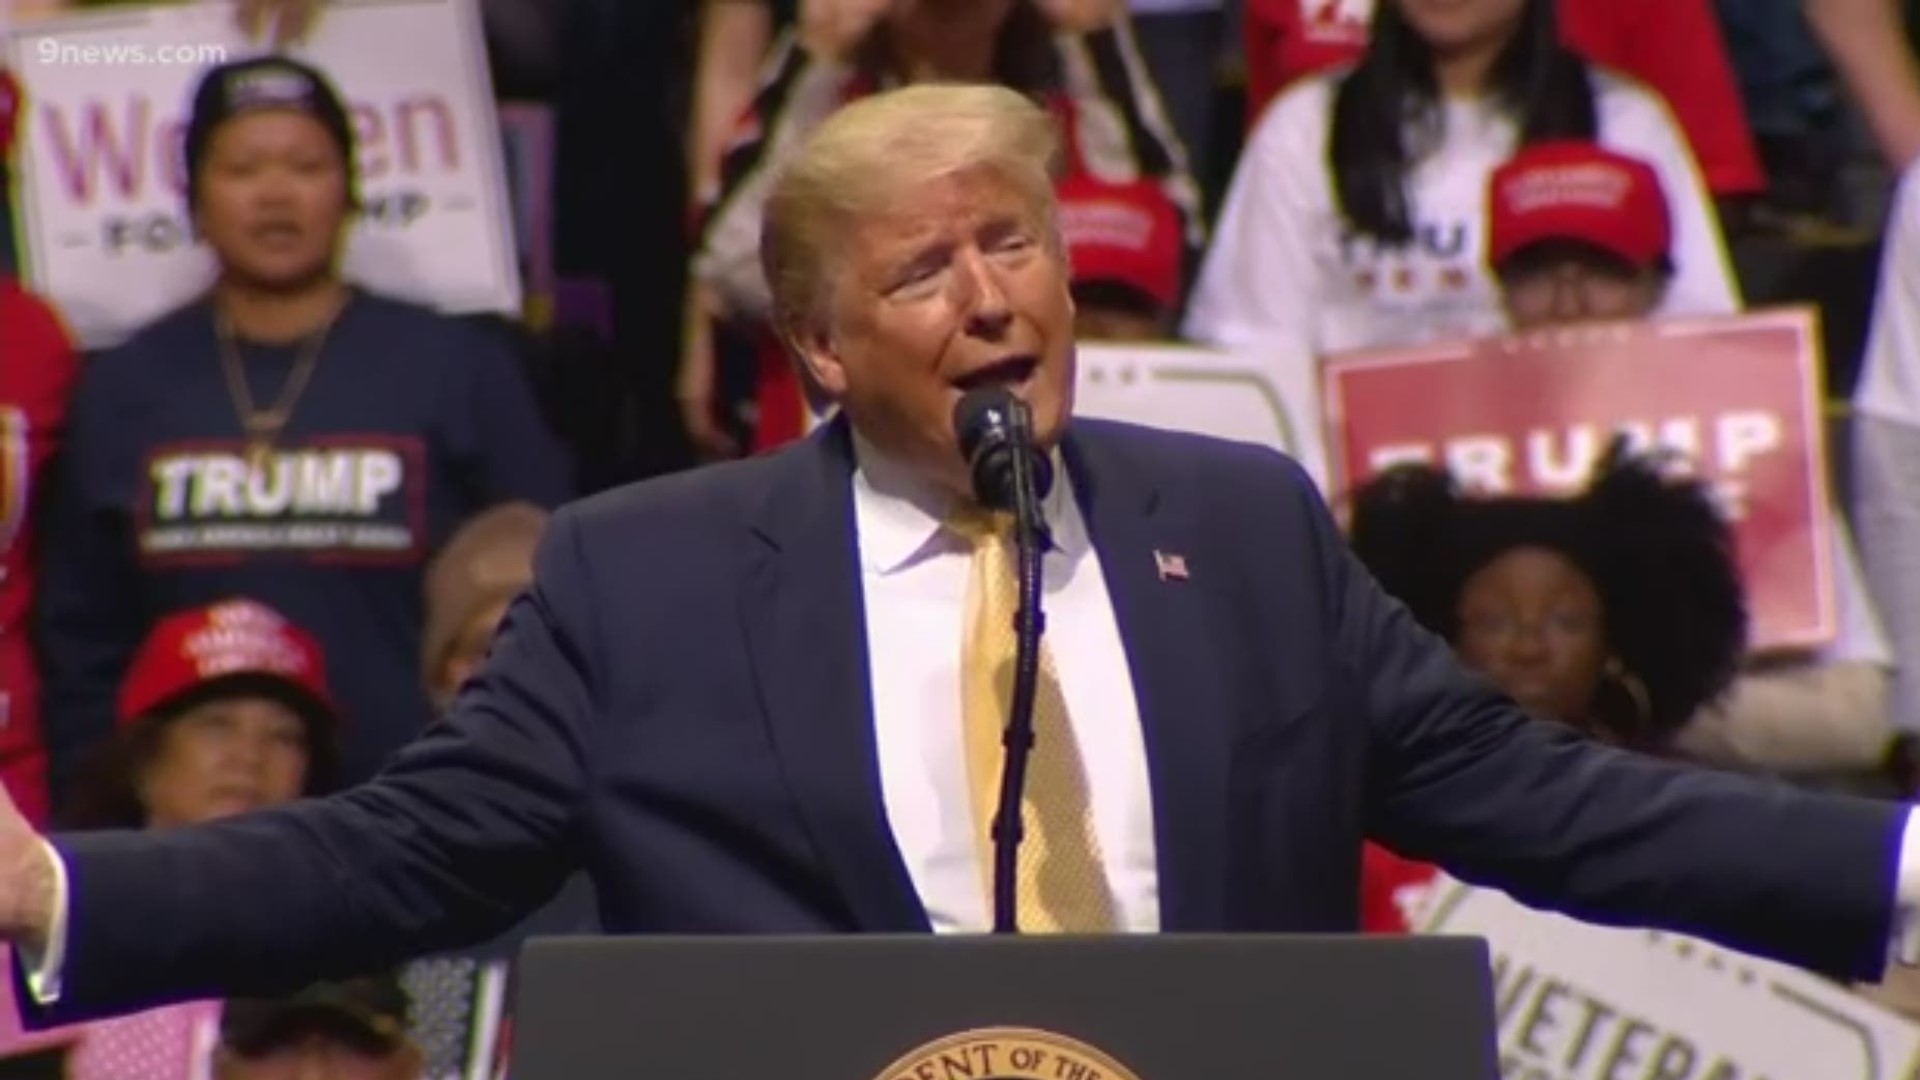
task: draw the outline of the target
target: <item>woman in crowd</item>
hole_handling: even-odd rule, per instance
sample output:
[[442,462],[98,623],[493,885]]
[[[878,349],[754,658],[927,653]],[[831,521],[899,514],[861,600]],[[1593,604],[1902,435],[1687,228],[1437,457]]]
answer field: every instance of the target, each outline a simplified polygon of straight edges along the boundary
[[110,731],[111,687],[143,629],[159,615],[229,595],[258,596],[310,629],[329,649],[343,707],[353,719],[344,752],[348,779],[366,778],[430,716],[414,667],[420,640],[420,577],[428,556],[459,523],[487,506],[518,498],[552,506],[570,494],[569,466],[512,354],[466,323],[353,286],[337,270],[355,203],[353,142],[347,110],[321,74],[290,60],[270,57],[214,67],[199,84],[185,141],[189,204],[196,228],[218,260],[218,277],[206,295],[161,318],[87,367],[74,398],[66,458],[57,488],[40,605],[47,738],[57,789],[82,751]]
[[[140,645],[118,690],[114,732],[90,757],[58,818],[66,829],[165,829],[201,824],[332,790],[338,777],[339,720],[320,647],[311,635],[260,603],[230,600],[163,618]],[[107,1080],[135,1076],[157,1080],[185,1080],[200,1075],[219,1012],[218,1002],[189,1003],[29,1037],[21,1035],[12,1000],[0,1001],[0,1055],[53,1045],[70,1045],[67,1075],[76,1080]]]
[[[1536,716],[1622,749],[1670,758],[1686,757],[1679,738],[1689,721],[1732,687],[1745,651],[1747,617],[1729,530],[1701,483],[1664,478],[1655,459],[1629,457],[1617,442],[1599,465],[1586,492],[1569,500],[1464,497],[1446,474],[1418,465],[1391,469],[1354,493],[1350,525],[1352,549],[1387,592],[1403,602],[1421,625],[1452,642],[1464,663],[1487,677]],[[1370,932],[1406,932],[1438,870],[1370,844],[1363,853],[1361,926]],[[1896,967],[1883,984],[1858,989],[1888,1008],[1920,1018],[1920,977]]]
[[[751,449],[767,449],[803,434],[810,416],[798,372],[765,328],[770,296],[757,259],[762,208],[774,174],[801,137],[844,102],[891,85],[917,81],[996,81],[1050,100],[1069,132],[1067,169],[1118,182],[1147,178],[1158,182],[1182,212],[1187,245],[1196,250],[1202,237],[1198,192],[1181,143],[1168,122],[1124,14],[1105,0],[908,0],[893,4],[844,3],[831,18],[806,18],[779,38],[766,65],[766,76],[720,167],[718,192],[706,210],[702,244],[694,260],[687,343],[679,383],[682,411],[690,432],[709,453],[731,453],[730,417],[740,411],[721,404],[724,383],[752,383]],[[711,323],[715,318],[740,328],[753,375],[745,380],[722,379]]]
[[1484,258],[1487,179],[1519,146],[1552,139],[1592,139],[1654,163],[1673,208],[1677,275],[1665,297],[1666,313],[1726,313],[1739,305],[1714,212],[1687,146],[1656,95],[1592,68],[1560,43],[1554,0],[1466,0],[1442,6],[1419,0],[1391,0],[1377,6],[1368,51],[1351,73],[1305,79],[1272,104],[1246,149],[1192,299],[1186,331],[1195,341],[1258,349],[1276,364],[1312,363],[1328,353],[1498,333],[1504,320]]
[[[1561,34],[1566,45],[1590,62],[1636,78],[1670,102],[1716,197],[1758,194],[1766,183],[1743,107],[1740,89],[1710,0],[1556,0]],[[1281,90],[1301,78],[1353,64],[1364,55],[1376,0],[1247,0],[1244,24],[1250,124]]]
[[[1732,684],[1745,650],[1747,618],[1730,532],[1701,484],[1666,479],[1654,460],[1633,458],[1617,443],[1600,462],[1588,490],[1572,499],[1463,497],[1447,474],[1422,466],[1403,466],[1387,471],[1354,493],[1349,530],[1354,551],[1387,592],[1403,602],[1424,627],[1453,643],[1465,665],[1485,675],[1534,715],[1566,725],[1586,737],[1640,752],[1671,756],[1671,739],[1690,718]],[[1363,869],[1363,922],[1369,930],[1398,929],[1407,887],[1430,879],[1432,870],[1370,848]]]

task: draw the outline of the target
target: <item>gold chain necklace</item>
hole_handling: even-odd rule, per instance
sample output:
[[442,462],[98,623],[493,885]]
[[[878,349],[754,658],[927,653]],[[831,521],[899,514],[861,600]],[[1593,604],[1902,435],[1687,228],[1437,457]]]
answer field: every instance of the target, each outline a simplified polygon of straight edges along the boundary
[[276,441],[308,386],[331,329],[344,307],[344,302],[318,329],[307,336],[277,399],[271,407],[264,409],[256,407],[246,376],[244,365],[230,317],[216,306],[215,325],[222,366],[231,399],[246,436],[245,458],[250,470],[257,474],[264,471]]

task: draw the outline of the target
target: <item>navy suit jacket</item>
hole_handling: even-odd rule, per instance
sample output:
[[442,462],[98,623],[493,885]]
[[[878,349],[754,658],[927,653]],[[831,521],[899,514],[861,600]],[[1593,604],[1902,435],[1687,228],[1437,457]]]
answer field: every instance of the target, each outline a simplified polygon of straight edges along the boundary
[[[38,1024],[219,990],[265,991],[474,942],[506,929],[580,868],[591,876],[610,932],[739,933],[926,932],[928,922],[888,828],[876,764],[847,431],[838,423],[778,454],[646,482],[586,500],[556,515],[536,561],[536,584],[511,608],[486,666],[451,712],[371,783],[332,798],[169,833],[59,835],[73,890],[64,997]],[[1313,485],[1294,463],[1265,449],[1083,419],[1061,448],[1101,560],[1135,686],[1147,746],[1165,930],[1352,932],[1363,837],[1592,921],[1667,926],[1847,977],[1877,974],[1888,947],[1903,810],[1682,768],[1590,744],[1526,715],[1457,666],[1450,650],[1383,595],[1351,556]],[[1162,579],[1155,552],[1184,555],[1188,579]]]

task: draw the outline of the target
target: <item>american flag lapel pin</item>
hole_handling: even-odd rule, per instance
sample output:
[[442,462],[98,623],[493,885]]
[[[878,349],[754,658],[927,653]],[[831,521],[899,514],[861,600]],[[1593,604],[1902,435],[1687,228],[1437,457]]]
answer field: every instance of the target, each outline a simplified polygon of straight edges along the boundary
[[1189,579],[1189,570],[1186,558],[1180,554],[1161,551],[1157,549],[1153,553],[1157,572],[1161,581],[1185,581]]

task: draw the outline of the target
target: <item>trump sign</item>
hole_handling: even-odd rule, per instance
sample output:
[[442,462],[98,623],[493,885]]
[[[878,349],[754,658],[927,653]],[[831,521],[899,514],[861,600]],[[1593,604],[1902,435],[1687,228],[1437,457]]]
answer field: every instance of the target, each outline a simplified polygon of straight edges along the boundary
[[1672,449],[1681,467],[1709,483],[1733,527],[1752,618],[1752,644],[1759,649],[1817,649],[1835,634],[1833,532],[1820,406],[1819,345],[1815,317],[1809,310],[1794,309],[1732,317],[1564,328],[1502,339],[1333,357],[1322,380],[1334,490],[1344,492],[1395,463],[1418,461],[1446,467],[1467,491],[1489,495],[1572,495],[1584,487],[1597,457],[1617,434],[1640,449]]

